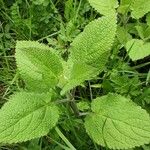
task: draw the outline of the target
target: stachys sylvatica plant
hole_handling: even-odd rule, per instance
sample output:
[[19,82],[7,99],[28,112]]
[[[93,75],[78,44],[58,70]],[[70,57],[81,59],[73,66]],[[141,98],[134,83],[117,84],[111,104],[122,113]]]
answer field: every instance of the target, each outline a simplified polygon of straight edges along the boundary
[[[72,97],[71,92],[76,86],[83,84],[84,81],[93,79],[103,71],[110,55],[111,49],[114,43],[117,27],[117,12],[116,10],[119,6],[118,0],[89,0],[89,2],[93,8],[103,16],[94,20],[87,25],[82,33],[77,36],[71,44],[69,50],[68,60],[66,61],[52,48],[43,44],[33,41],[17,41],[16,46],[16,51],[15,56],[18,69],[26,87],[22,91],[11,94],[9,101],[0,109],[0,143],[7,144],[21,142],[41,137],[51,132],[51,129],[57,127],[57,123],[61,117],[60,106],[69,102],[76,117],[84,117],[84,127],[89,137],[96,143],[102,146],[112,149],[126,149],[150,143],[150,117],[148,113],[130,99],[116,93],[111,93],[96,98],[92,100],[90,109],[83,116],[77,107],[76,100]],[[133,39],[127,42],[126,48],[130,58],[134,61],[149,55],[150,52],[148,47],[149,43],[143,45],[143,41],[138,39]],[[128,1],[125,5],[123,0],[120,4],[130,8],[132,18],[139,18],[150,11],[150,2],[143,0],[133,0],[130,5]],[[140,45],[145,53],[141,56],[139,47]],[[64,97],[67,101],[63,101]],[[142,7],[146,9],[141,9]]]

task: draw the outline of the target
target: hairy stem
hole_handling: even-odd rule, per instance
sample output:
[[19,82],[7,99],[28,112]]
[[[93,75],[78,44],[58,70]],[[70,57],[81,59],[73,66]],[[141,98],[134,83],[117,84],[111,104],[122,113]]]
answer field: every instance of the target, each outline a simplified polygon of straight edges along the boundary
[[67,98],[70,102],[70,105],[75,115],[78,117],[80,116],[80,113],[77,106],[74,98],[70,92],[67,93]]

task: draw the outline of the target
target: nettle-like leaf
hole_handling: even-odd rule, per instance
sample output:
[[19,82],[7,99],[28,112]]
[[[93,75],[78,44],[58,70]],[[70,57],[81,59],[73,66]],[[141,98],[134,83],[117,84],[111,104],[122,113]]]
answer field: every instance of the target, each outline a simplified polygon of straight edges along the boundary
[[71,73],[67,83],[66,83],[61,92],[61,95],[64,95],[66,92],[75,87],[78,85],[80,85],[83,81],[92,79],[94,77],[99,73],[99,70],[98,69],[93,67],[89,65],[87,65],[83,63],[77,62],[79,63],[74,63],[72,69],[71,68]]
[[49,87],[53,87],[57,84],[59,76],[61,75],[63,69],[62,68],[61,60],[60,59],[54,51],[54,50],[43,44],[33,41],[18,41],[16,45],[16,59],[18,68],[20,71],[21,75],[25,81],[28,89],[42,91],[47,91],[51,88]]
[[134,61],[136,60],[143,59],[145,57],[150,55],[150,44],[148,41],[147,43],[142,40],[137,39],[133,39],[129,41],[128,41],[126,45],[126,48],[130,58]]
[[31,93],[20,92],[13,95],[8,102],[4,105],[0,111],[0,143],[13,143],[25,141],[35,138],[37,138],[47,134],[51,128],[52,129],[55,126],[58,120],[59,116],[58,108],[57,108],[51,100],[51,94],[47,93],[48,94],[44,93],[39,94]]
[[111,15],[115,13],[115,8],[119,7],[118,6],[118,0],[88,0],[91,6],[94,8],[100,13],[104,15]]
[[150,12],[150,0],[132,0],[131,7],[132,12],[131,13],[132,17],[136,18],[137,19],[141,18],[142,17],[147,13]]
[[91,113],[86,117],[85,122],[85,126],[86,130],[89,135],[97,144],[108,147],[108,148],[117,149],[124,149],[133,148],[133,147],[142,145],[147,144],[150,142],[150,117],[148,113],[143,109],[139,106],[138,106],[130,100],[120,95],[114,94],[109,94],[95,99],[92,103],[92,113]]
[[100,69],[104,67],[103,63],[104,64],[106,64],[108,56],[109,56],[110,50],[112,46],[116,32],[116,18],[114,17],[102,17],[98,19],[93,21],[86,26],[83,32],[76,37],[71,45],[71,49],[70,50],[71,54],[71,58],[73,61],[74,62],[79,62],[87,64]]
[[100,72],[104,70],[106,64],[109,56],[110,50],[114,40],[116,31],[116,18],[109,19],[111,18],[109,17],[103,17],[101,18],[93,21],[87,25],[82,33],[77,37],[75,39],[71,45],[71,46],[70,50],[71,54],[70,58],[73,64],[71,69],[70,76],[61,93],[62,94],[63,94],[74,87],[81,84],[81,83],[94,77]]
[[[90,4],[100,13],[107,16],[103,17],[93,21],[87,25],[82,33],[77,36],[74,40],[71,45],[70,52],[71,53],[70,58],[73,64],[71,68],[70,75],[68,78],[68,80],[64,86],[62,90],[61,94],[64,94],[69,90],[80,84],[86,80],[88,80],[95,76],[100,72],[104,70],[106,62],[107,62],[112,45],[115,37],[116,31],[116,18],[115,9],[118,5],[118,4],[117,0],[109,1],[111,0],[103,1],[93,1],[89,0]],[[107,15],[110,14],[112,15]]]

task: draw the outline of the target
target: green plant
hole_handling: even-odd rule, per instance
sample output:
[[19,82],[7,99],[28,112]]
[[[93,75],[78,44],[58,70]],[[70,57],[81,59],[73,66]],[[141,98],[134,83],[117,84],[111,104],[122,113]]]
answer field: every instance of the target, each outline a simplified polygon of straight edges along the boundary
[[[150,118],[148,112],[139,106],[131,100],[130,96],[136,96],[138,89],[128,83],[127,87],[125,83],[129,81],[130,77],[123,75],[116,79],[118,75],[115,71],[109,70],[106,66],[110,57],[116,57],[115,52],[111,50],[115,47],[116,35],[118,33],[116,7],[120,13],[124,13],[123,8],[130,8],[130,3],[124,5],[124,1],[122,1],[119,7],[117,0],[98,0],[89,0],[90,4],[103,16],[90,22],[85,28],[83,32],[76,37],[71,44],[67,61],[64,60],[59,53],[52,48],[38,42],[30,41],[17,41],[15,54],[17,66],[21,76],[25,84],[25,88],[19,92],[17,92],[11,96],[8,102],[4,105],[0,111],[0,143],[13,143],[26,141],[43,136],[49,133],[49,130],[54,128],[60,137],[68,147],[64,147],[61,145],[64,149],[75,149],[75,148],[56,126],[60,119],[66,122],[63,118],[63,113],[71,110],[75,116],[73,119],[74,121],[79,118],[81,122],[84,122],[84,127],[87,133],[95,143],[104,147],[112,149],[126,149],[150,143]],[[111,83],[103,81],[102,86],[109,92],[105,95],[93,98],[91,94],[91,103],[78,103],[74,97],[74,89],[85,81],[97,79],[102,72],[105,72],[104,79],[110,78]],[[130,58],[134,61],[145,57],[149,55],[149,50],[147,49],[149,43],[144,45],[140,40],[134,39],[130,40],[130,36],[124,40],[119,38],[122,47],[124,46]],[[137,8],[134,3],[131,6],[132,16],[140,17],[149,11],[137,13]],[[139,44],[145,51],[142,55],[134,54]],[[123,32],[129,34],[128,30],[120,26],[119,34]],[[138,78],[134,77],[131,81],[135,84],[140,84]],[[123,66],[120,60],[122,66],[126,69],[130,68],[127,64]],[[46,1],[42,1],[43,5],[47,5]],[[123,88],[119,89],[122,82]],[[112,67],[115,69],[120,69],[118,65],[118,68]],[[120,37],[118,34],[116,38]],[[149,93],[146,91],[145,95]],[[81,109],[81,104],[83,105]]]

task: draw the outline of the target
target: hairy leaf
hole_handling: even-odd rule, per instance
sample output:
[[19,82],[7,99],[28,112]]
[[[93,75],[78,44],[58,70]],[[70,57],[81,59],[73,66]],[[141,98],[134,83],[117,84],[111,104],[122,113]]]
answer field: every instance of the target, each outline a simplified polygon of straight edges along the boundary
[[79,61],[88,65],[99,68],[101,71],[102,69],[106,63],[113,43],[116,32],[116,18],[114,17],[103,17],[99,19],[93,21],[87,25],[82,33],[77,36],[71,45],[71,49],[70,49],[72,61],[78,63]]
[[140,107],[128,99],[120,95],[114,94],[108,94],[108,95],[97,98],[92,102],[92,113],[91,113],[86,117],[85,122],[85,126],[86,130],[89,135],[96,143],[109,148],[118,149],[124,149],[133,148],[133,147],[142,145],[147,144],[150,142],[150,117],[148,113]]
[[99,73],[99,70],[98,69],[93,67],[89,65],[83,64],[85,63],[77,62],[79,63],[74,63],[71,69],[71,71],[69,76],[68,78],[67,76],[68,80],[64,86],[61,92],[62,95],[66,93],[68,91],[84,82],[85,80],[89,80],[94,77]]
[[56,124],[58,120],[59,116],[58,108],[55,106],[53,102],[51,102],[51,94],[44,94],[46,93],[40,94],[31,93],[19,92],[21,93],[17,93],[10,98],[9,102],[8,102],[4,105],[0,111],[0,143],[13,143],[25,141],[35,138],[37,138],[47,134],[51,128],[53,128]]
[[16,45],[16,59],[18,68],[29,89],[42,91],[49,90],[49,88],[55,86],[58,81],[58,79],[62,72],[62,65],[59,57],[55,54],[54,50],[43,44],[37,43],[39,42],[29,41],[18,41]]
[[115,13],[115,8],[119,7],[118,6],[118,1],[116,0],[88,0],[91,6],[94,8],[100,13],[104,15],[111,15]]
[[137,60],[142,59],[145,57],[150,55],[150,43],[147,42],[146,44],[143,40],[135,39],[133,39],[129,41],[130,42],[127,42],[126,46],[127,52],[128,52],[130,57],[133,61]]

